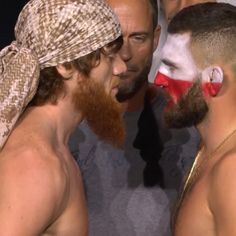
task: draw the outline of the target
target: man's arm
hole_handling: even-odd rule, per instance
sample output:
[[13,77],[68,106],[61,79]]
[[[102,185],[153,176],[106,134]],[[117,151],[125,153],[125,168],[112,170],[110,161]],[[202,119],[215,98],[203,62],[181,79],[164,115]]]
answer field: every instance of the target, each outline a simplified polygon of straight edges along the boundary
[[60,208],[63,202],[63,194],[65,191],[65,179],[63,175],[59,175],[57,170],[61,167],[51,157],[49,162],[46,157],[41,158],[37,152],[27,151],[17,156],[1,156],[0,163],[0,235],[8,236],[33,236],[40,235],[46,230],[59,214]]

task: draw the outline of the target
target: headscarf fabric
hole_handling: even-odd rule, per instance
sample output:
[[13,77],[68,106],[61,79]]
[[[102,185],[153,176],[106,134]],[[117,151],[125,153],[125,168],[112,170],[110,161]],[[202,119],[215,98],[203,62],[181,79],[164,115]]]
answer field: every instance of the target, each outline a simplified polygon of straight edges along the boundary
[[37,89],[40,71],[41,69],[58,65],[63,63],[72,61],[88,54],[104,46],[118,38],[121,34],[121,29],[118,19],[109,6],[102,0],[31,0],[25,6],[20,13],[15,28],[15,41],[0,52],[0,149],[2,148],[15,124],[21,114],[34,95]]

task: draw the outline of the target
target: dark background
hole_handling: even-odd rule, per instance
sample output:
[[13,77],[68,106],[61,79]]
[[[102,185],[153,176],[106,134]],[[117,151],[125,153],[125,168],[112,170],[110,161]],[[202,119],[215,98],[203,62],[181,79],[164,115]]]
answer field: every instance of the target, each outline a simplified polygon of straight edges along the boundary
[[23,7],[28,1],[29,0],[1,0],[0,7],[0,49],[1,49],[11,43],[14,39],[14,27],[16,23],[18,15]]

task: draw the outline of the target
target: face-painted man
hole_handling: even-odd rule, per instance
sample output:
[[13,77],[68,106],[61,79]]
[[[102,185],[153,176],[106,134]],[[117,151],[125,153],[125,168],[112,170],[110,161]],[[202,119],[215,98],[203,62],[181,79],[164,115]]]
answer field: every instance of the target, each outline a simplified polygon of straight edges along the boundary
[[236,107],[235,103],[236,99],[236,7],[229,4],[219,3],[205,3],[183,8],[170,22],[168,29],[168,38],[164,47],[162,57],[162,65],[155,81],[158,86],[162,86],[170,95],[172,102],[167,109],[167,117],[170,125],[177,127],[194,124],[199,131],[202,139],[201,149],[196,157],[189,175],[187,178],[173,217],[173,235],[177,236],[200,235],[236,235],[236,207],[235,203],[236,191],[236,145]]
[[[182,35],[177,34],[171,35],[173,34],[168,35],[167,40],[162,52],[162,62],[158,73],[155,82],[157,85],[163,87],[165,91],[169,94],[170,98],[168,105],[170,110],[167,109],[166,116],[166,121],[169,126],[177,128],[194,125],[198,124],[204,117],[208,109],[203,96],[216,96],[219,91],[222,80],[221,72],[216,68],[208,68],[202,71],[198,67],[192,56],[192,53],[190,47],[190,34],[187,33]],[[211,77],[208,76],[211,72]]]

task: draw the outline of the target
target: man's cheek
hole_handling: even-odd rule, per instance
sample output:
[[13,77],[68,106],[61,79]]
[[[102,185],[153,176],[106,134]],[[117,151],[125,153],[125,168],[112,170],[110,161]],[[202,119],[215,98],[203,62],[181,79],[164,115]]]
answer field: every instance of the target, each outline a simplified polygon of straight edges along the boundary
[[192,85],[193,83],[190,81],[180,80],[176,80],[169,77],[159,72],[158,73],[154,81],[154,82],[157,86],[161,87],[169,94],[172,99],[174,103],[177,103],[180,99],[188,90]]

